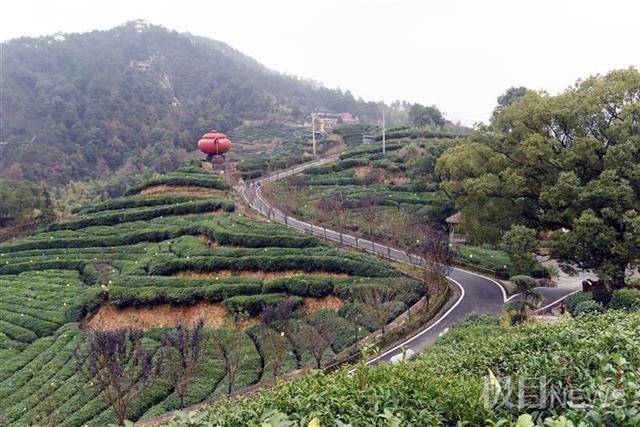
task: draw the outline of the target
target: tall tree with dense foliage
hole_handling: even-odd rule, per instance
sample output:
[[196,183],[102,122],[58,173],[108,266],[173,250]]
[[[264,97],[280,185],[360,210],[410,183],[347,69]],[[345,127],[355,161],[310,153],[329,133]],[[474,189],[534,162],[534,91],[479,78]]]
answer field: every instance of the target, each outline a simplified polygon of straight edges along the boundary
[[413,126],[420,128],[430,126],[441,127],[445,125],[446,121],[441,111],[436,106],[424,106],[420,104],[414,104],[409,111],[409,119]]
[[11,179],[0,179],[0,227],[26,221],[35,221],[46,223],[53,221],[55,216],[52,199],[45,185],[38,185],[30,181]]
[[512,267],[511,273],[515,275],[522,274],[527,274],[532,271],[536,264],[534,254],[539,250],[539,242],[536,236],[536,231],[521,225],[514,225],[511,229],[504,234],[501,241],[501,247],[509,256]]
[[511,87],[505,91],[506,92],[497,98],[497,105],[495,109],[493,114],[494,116],[499,113],[505,108],[509,106],[521,98],[527,93],[528,89],[522,86],[520,87]]
[[552,256],[558,260],[563,270],[573,274],[577,268],[595,272],[606,286],[624,286],[627,269],[637,269],[640,253],[640,73],[633,67],[587,78],[557,96],[529,91],[495,115],[488,126],[481,126],[466,143],[453,148],[439,159],[437,169],[443,180],[442,189],[451,196],[468,221],[468,232],[477,240],[499,241],[503,232],[515,224],[552,232],[550,247]]

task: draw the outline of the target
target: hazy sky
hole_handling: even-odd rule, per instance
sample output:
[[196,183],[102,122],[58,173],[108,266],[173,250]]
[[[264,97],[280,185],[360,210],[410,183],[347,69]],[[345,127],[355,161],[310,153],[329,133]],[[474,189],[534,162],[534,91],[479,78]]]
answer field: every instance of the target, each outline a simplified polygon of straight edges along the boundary
[[366,99],[391,101],[397,99],[437,105],[451,118],[469,124],[487,119],[494,107],[497,96],[510,86],[521,85],[554,93],[574,83],[578,78],[632,65],[640,68],[640,0],[510,0],[397,0],[249,1],[79,0],[3,0],[0,9],[0,40],[26,35],[43,35],[59,32],[82,32],[95,29],[106,29],[138,18],[170,28],[224,41],[273,69],[318,80],[330,87],[340,87]]

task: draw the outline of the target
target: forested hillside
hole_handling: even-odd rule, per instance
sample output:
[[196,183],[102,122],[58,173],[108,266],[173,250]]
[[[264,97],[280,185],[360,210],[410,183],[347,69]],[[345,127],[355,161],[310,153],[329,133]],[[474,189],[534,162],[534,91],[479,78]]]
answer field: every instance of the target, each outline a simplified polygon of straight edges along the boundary
[[357,100],[348,92],[323,88],[318,84],[273,72],[224,43],[135,21],[107,31],[16,39],[3,43],[2,152],[2,171],[9,169],[29,180],[44,180],[51,184],[64,184],[71,180],[104,177],[119,169],[139,170],[141,165],[163,172],[178,164],[202,132],[214,127],[228,132],[242,124],[258,122],[282,125],[300,123],[313,108],[320,107],[350,112],[361,117],[376,117],[376,104]]

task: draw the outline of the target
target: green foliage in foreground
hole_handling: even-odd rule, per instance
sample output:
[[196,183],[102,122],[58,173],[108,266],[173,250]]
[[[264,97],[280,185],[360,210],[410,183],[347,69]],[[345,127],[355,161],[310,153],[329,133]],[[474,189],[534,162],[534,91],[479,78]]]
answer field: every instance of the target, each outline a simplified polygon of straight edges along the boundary
[[640,289],[628,288],[615,290],[610,293],[605,290],[599,290],[592,292],[578,292],[571,295],[566,299],[566,310],[574,316],[578,316],[586,312],[601,311],[605,309],[636,311],[640,311]]
[[[532,416],[521,416],[519,426],[542,425],[547,418],[554,417],[559,425],[602,425],[637,426],[640,421],[640,342],[637,338],[640,327],[640,313],[609,312],[548,325],[528,324],[515,327],[502,326],[495,318],[475,317],[452,329],[431,348],[411,362],[401,365],[360,366],[351,377],[344,371],[327,375],[317,372],[249,397],[232,400],[222,400],[198,412],[179,416],[168,425],[213,425],[218,426],[259,425],[263,422],[280,421],[268,425],[307,426],[312,419],[319,418],[321,425],[334,425],[337,421],[355,426],[376,424],[377,420],[394,425],[416,425],[433,426],[466,423],[473,425],[515,425],[517,419],[526,412]],[[539,401],[526,399],[524,407],[517,407],[517,386],[513,387],[510,394],[504,378],[510,378],[515,386],[522,377],[533,387],[539,387],[540,378],[544,379],[548,392],[568,392],[572,388],[583,399],[578,406],[563,406],[561,399],[538,409]],[[487,381],[488,401],[486,405],[482,394],[490,370],[501,386],[499,390],[492,381]]]

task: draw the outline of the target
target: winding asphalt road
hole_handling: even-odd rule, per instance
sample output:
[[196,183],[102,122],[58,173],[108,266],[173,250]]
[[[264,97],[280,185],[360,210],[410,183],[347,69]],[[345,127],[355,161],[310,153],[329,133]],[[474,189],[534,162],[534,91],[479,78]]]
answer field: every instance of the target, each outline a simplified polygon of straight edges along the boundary
[[[392,357],[402,354],[404,348],[418,352],[430,345],[451,326],[472,313],[482,313],[499,314],[505,301],[519,296],[513,296],[508,299],[505,290],[502,285],[490,278],[455,267],[447,278],[460,289],[460,297],[440,318],[401,343],[368,361],[367,364],[390,361]],[[345,234],[296,219],[271,206],[261,193],[263,183],[279,180],[299,173],[310,167],[324,164],[334,161],[337,157],[330,157],[307,163],[260,179],[244,185],[239,189],[242,196],[251,207],[273,221],[285,224],[289,227],[349,246],[370,252],[384,258],[420,266],[424,262],[421,258],[409,255],[401,250],[368,240]],[[539,288],[544,297],[543,309],[556,303],[576,289]]]

